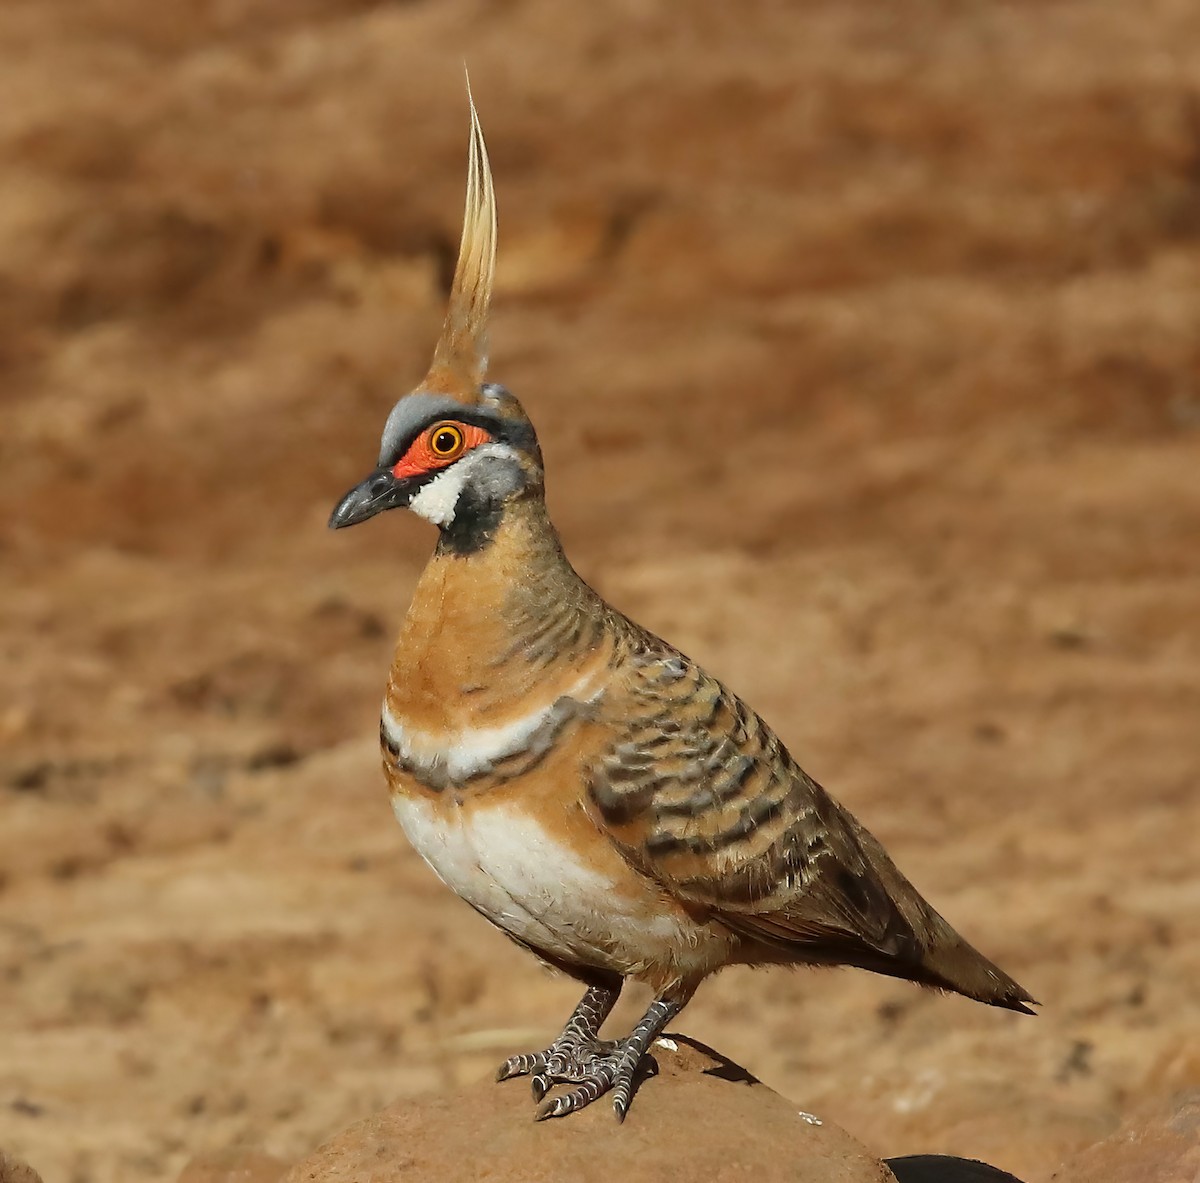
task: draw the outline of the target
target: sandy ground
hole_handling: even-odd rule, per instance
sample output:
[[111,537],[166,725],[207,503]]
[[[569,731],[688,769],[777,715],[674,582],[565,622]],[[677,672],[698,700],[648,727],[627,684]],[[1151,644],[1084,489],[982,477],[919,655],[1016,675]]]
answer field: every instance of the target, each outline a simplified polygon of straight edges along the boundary
[[942,911],[1046,1003],[1031,1020],[858,973],[729,972],[705,987],[679,1025],[884,1155],[936,1151],[986,1157],[1036,1182],[1139,1106],[1200,1082],[1200,14],[1192,0],[961,4],[947,0],[718,4],[313,0],[5,0],[0,22],[0,1140],[56,1183],[170,1181],[191,1154],[242,1142],[291,1159],[387,1101],[482,1078],[509,1051],[546,1039],[574,1004],[574,985],[547,975],[436,883],[391,821],[375,754],[376,711],[393,635],[432,537],[425,525],[393,515],[341,535],[323,529],[331,503],[370,467],[385,411],[425,371],[460,219],[466,128],[460,62],[468,59],[499,183],[502,229],[492,371],[521,395],[544,437],[555,514],[576,564],[607,596],[722,675],[772,721],[807,768],[859,814]]

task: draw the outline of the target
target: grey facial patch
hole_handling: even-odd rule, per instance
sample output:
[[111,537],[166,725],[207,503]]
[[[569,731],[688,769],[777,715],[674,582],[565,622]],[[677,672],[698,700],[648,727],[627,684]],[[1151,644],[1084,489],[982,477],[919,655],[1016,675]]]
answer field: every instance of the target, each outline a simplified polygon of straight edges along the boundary
[[470,480],[479,501],[491,504],[501,504],[525,485],[525,475],[521,468],[515,451],[505,444],[486,444],[477,449],[470,457]]
[[464,404],[446,396],[421,393],[415,393],[402,398],[391,410],[382,432],[379,462],[380,466],[389,466],[395,462],[399,451],[421,426],[438,418],[459,418],[464,410]]

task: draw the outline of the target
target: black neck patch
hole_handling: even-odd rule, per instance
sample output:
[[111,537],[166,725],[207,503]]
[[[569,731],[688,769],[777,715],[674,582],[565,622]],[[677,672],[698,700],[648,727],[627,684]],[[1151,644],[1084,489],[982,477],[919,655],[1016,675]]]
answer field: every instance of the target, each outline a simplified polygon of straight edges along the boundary
[[448,526],[442,528],[436,550],[437,554],[465,557],[482,551],[493,541],[504,515],[506,504],[486,495],[468,481],[461,493],[455,506],[453,519]]

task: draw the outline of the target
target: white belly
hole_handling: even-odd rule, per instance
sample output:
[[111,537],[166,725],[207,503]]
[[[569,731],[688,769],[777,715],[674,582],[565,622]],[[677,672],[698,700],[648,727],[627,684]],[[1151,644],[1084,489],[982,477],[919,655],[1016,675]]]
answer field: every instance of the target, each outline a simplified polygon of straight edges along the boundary
[[448,803],[394,794],[393,809],[411,844],[445,884],[499,927],[535,949],[563,960],[636,975],[653,966],[674,965],[685,971],[724,951],[726,943],[708,928],[674,915],[655,914],[653,890],[647,885],[646,899],[629,900],[610,877],[583,864],[575,853],[558,842],[531,816],[509,805],[474,805],[468,814]]

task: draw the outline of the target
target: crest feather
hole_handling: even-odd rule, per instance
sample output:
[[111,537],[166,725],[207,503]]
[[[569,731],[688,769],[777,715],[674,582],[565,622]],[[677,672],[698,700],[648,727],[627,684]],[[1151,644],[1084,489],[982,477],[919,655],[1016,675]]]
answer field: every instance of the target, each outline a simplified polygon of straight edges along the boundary
[[468,173],[464,219],[459,253],[443,329],[435,350],[433,363],[422,389],[451,395],[469,402],[478,400],[487,365],[487,318],[495,271],[497,224],[495,197],[488,155],[468,79],[467,84],[471,124]]

